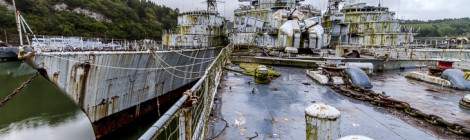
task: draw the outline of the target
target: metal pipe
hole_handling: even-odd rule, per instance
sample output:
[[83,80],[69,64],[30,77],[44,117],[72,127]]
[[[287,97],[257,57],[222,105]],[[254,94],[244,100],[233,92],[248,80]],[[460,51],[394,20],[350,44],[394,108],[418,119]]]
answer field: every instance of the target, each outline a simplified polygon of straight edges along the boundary
[[20,14],[16,7],[16,3],[15,0],[12,0],[12,2],[15,12],[15,18],[17,26],[17,30],[19,34],[20,44],[20,46],[23,46],[23,41],[21,28],[20,21],[21,23],[19,16]]

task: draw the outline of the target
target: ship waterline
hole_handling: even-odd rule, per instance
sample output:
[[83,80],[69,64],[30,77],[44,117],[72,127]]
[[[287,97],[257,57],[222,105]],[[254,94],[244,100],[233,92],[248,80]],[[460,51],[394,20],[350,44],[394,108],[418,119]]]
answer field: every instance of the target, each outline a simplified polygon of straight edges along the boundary
[[[40,71],[43,76],[47,78],[67,94],[87,115],[90,120],[94,125],[95,133],[98,138],[125,125],[122,121],[124,119],[134,118],[150,111],[141,104],[151,104],[149,106],[160,107],[160,104],[172,104],[163,100],[180,97],[169,93],[188,85],[197,80],[203,75],[205,70],[212,62],[214,58],[219,52],[221,48],[213,47],[210,48],[158,51],[90,51],[68,52],[41,52],[36,54],[32,60],[32,64]],[[119,126],[109,124],[120,122]]]

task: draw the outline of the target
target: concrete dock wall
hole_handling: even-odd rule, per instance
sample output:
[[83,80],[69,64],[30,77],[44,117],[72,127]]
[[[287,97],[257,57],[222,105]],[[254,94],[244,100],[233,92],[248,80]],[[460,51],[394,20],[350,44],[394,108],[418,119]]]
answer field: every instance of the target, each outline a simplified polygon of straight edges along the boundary
[[466,60],[470,60],[470,50],[464,49],[406,49],[402,48],[396,49],[392,49],[372,48],[366,48],[368,49],[363,49],[360,51],[365,52],[366,52],[375,56],[383,56],[388,53],[390,59],[455,59]]
[[231,61],[235,63],[254,63],[270,65],[289,66],[307,68],[317,68],[319,63],[323,63],[323,62],[312,60],[289,59],[280,58],[264,57],[260,57],[242,56],[232,56]]

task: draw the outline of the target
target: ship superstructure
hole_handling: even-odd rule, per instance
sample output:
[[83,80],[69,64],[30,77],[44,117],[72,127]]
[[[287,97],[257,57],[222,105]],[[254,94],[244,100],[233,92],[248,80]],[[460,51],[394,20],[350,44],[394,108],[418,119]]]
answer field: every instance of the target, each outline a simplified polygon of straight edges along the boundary
[[214,0],[208,0],[208,10],[203,10],[191,11],[180,13],[178,17],[178,26],[175,32],[164,34],[163,39],[163,45],[173,47],[179,48],[196,47],[204,47],[223,46],[226,42],[226,37],[225,18],[221,16],[217,11],[216,4],[218,3]]
[[199,79],[221,50],[220,46],[224,45],[224,30],[225,21],[215,10],[215,1],[209,0],[208,10],[193,11],[181,13],[178,18],[178,28],[176,32],[165,34],[163,38],[163,43],[148,40],[105,43],[83,43],[88,42],[77,38],[33,38],[33,46],[35,55],[25,60],[56,85],[80,107],[87,115],[94,127],[96,137],[99,138],[119,128],[130,124],[140,116],[160,110],[160,106],[168,106],[181,96],[180,90]]
[[360,47],[402,47],[413,42],[413,36],[412,29],[407,29],[400,25],[399,20],[395,18],[395,12],[391,11],[386,7],[380,5],[376,6],[371,6],[364,3],[343,3],[345,0],[329,0],[328,9],[323,18],[323,25],[331,46],[335,47],[339,45],[346,45]]
[[303,4],[301,3],[305,0],[238,0],[241,2],[248,3],[248,5],[243,5],[239,8],[235,10],[234,21],[234,28],[231,37],[231,41],[234,45],[243,46],[252,46],[282,50],[284,50],[288,52],[297,53],[299,49],[314,49],[323,47],[323,30],[320,24],[320,11],[311,5]]
[[241,2],[249,3],[235,10],[233,34],[231,36],[231,40],[234,45],[245,46],[254,46],[262,48],[272,48],[290,53],[298,53],[304,50],[316,50],[324,48],[335,48],[340,45],[343,47],[402,47],[413,42],[413,36],[412,29],[406,28],[400,25],[399,20],[395,18],[395,12],[391,11],[387,8],[382,6],[371,6],[364,3],[345,3],[345,0],[329,0],[326,12],[322,14],[318,9],[311,5],[305,4],[303,0],[238,0]]

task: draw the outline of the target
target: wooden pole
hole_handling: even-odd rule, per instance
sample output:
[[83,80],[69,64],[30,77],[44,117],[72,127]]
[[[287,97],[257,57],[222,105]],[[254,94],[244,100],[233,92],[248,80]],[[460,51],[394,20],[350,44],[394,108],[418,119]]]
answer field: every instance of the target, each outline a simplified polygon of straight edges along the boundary
[[8,37],[7,33],[5,29],[3,29],[5,37],[5,43],[8,43]]
[[340,111],[333,107],[322,103],[318,103],[312,105],[305,109],[306,127],[306,139],[309,140],[336,140],[341,137],[340,136]]

